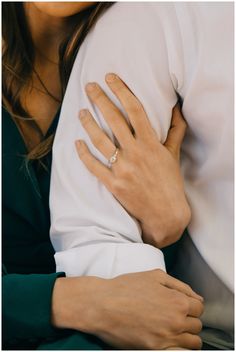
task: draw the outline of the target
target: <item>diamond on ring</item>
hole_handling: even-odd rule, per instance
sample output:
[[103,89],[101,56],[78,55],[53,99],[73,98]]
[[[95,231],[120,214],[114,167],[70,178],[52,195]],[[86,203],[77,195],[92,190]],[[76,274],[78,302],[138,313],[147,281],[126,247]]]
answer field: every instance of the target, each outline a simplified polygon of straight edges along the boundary
[[109,160],[109,164],[111,167],[111,164],[115,163],[117,161],[117,157],[119,149],[117,147],[114,153]]

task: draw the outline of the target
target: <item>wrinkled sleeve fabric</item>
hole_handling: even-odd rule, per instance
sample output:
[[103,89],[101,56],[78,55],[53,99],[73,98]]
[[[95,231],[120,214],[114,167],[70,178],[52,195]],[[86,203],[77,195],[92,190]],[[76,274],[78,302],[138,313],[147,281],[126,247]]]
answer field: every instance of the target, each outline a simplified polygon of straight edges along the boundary
[[[139,224],[120,204],[109,192],[86,168],[80,160],[76,152],[75,143],[76,139],[83,139],[97,159],[107,165],[107,161],[92,144],[79,122],[78,113],[80,109],[88,108],[98,123],[113,140],[113,136],[103,117],[87,98],[84,89],[86,83],[95,81],[99,83],[110,98],[125,113],[120,104],[108,88],[104,80],[105,74],[109,72],[114,72],[120,76],[142,103],[153,126],[161,142],[165,140],[171,120],[172,109],[177,100],[175,87],[178,83],[174,74],[170,69],[170,60],[174,61],[167,49],[168,42],[163,24],[165,20],[165,15],[174,17],[174,11],[170,4],[170,12],[167,5],[163,14],[162,4],[154,3],[116,3],[100,18],[95,27],[86,38],[76,58],[62,106],[61,114],[53,149],[53,157],[50,200],[51,220],[51,239],[56,252],[55,256],[57,271],[64,271],[68,276],[85,275],[95,275],[100,277],[109,278],[125,273],[143,271],[158,268],[165,270],[165,266],[162,252],[158,249],[143,243]],[[172,45],[171,51],[175,52],[178,41]]]

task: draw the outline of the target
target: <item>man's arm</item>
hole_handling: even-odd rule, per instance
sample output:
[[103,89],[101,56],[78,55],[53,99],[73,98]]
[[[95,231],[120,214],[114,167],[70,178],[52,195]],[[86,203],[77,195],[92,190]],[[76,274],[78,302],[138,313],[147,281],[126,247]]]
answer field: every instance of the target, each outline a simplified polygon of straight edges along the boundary
[[98,123],[108,134],[112,138],[111,133],[102,116],[90,103],[84,90],[85,84],[92,81],[97,81],[106,92],[109,97],[121,108],[119,103],[107,88],[104,79],[106,72],[116,72],[140,100],[144,107],[161,141],[165,141],[171,118],[172,109],[177,100],[170,73],[166,39],[161,21],[161,5],[155,4],[127,4],[118,3],[108,10],[85,40],[76,59],[62,107],[60,120],[54,144],[50,203],[52,224],[51,231],[51,237],[56,253],[57,270],[63,270],[69,275],[94,275],[104,277],[111,277],[128,272],[149,270],[155,268],[164,268],[163,256],[161,251],[142,242],[140,227],[136,220],[130,216],[120,204],[95,177],[88,172],[78,157],[75,147],[75,140],[80,139],[85,140],[91,151],[99,160],[107,164],[107,161],[93,146],[77,118],[79,110],[87,107],[92,113]]

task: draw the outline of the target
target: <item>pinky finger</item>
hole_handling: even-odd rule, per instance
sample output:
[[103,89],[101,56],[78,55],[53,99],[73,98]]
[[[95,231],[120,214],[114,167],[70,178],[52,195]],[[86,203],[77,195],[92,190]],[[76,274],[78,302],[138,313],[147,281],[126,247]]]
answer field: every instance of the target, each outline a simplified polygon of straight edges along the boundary
[[180,335],[179,335],[177,339],[177,346],[180,346],[184,348],[184,349],[193,350],[201,350],[202,346],[202,340],[200,337],[200,336],[188,333],[184,333]]
[[99,161],[92,155],[87,146],[85,142],[81,140],[79,140],[75,142],[77,151],[78,154],[80,159],[89,171],[96,177],[108,188],[110,188],[111,181],[113,177],[113,175],[111,171],[104,164]]

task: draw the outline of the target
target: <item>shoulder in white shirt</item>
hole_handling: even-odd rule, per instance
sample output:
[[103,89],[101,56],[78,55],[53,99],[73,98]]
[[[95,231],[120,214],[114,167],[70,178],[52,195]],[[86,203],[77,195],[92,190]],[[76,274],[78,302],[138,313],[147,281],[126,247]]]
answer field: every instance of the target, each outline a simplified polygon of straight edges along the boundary
[[[50,201],[52,225],[51,230],[51,237],[56,253],[55,257],[58,270],[63,270],[68,275],[95,275],[103,277],[112,277],[126,272],[141,271],[157,268],[164,268],[163,256],[161,251],[142,242],[140,227],[134,218],[132,218],[97,179],[89,173],[77,156],[74,143],[78,139],[84,139],[95,156],[106,164],[107,160],[94,148],[77,118],[80,109],[89,108],[99,124],[111,136],[109,129],[99,111],[92,106],[85,93],[84,86],[90,81],[97,81],[116,104],[120,107],[119,103],[108,89],[104,81],[106,72],[115,72],[120,76],[141,101],[161,141],[165,140],[170,122],[172,108],[177,101],[176,90],[184,99],[184,113],[190,127],[188,136],[184,145],[183,165],[188,195],[193,211],[193,219],[190,229],[191,236],[203,257],[224,282],[232,288],[232,271],[228,268],[233,264],[232,249],[231,192],[232,174],[231,159],[232,102],[230,98],[233,76],[231,39],[230,35],[232,28],[231,4],[181,3],[120,3],[114,4],[100,19],[86,38],[77,56],[64,99],[59,124],[54,143]],[[215,137],[209,127],[216,116],[218,129]],[[227,24],[224,31],[219,31],[218,20]],[[225,171],[222,175],[221,165],[223,161]],[[223,142],[219,147],[219,137]],[[224,49],[222,54],[219,45]]]

